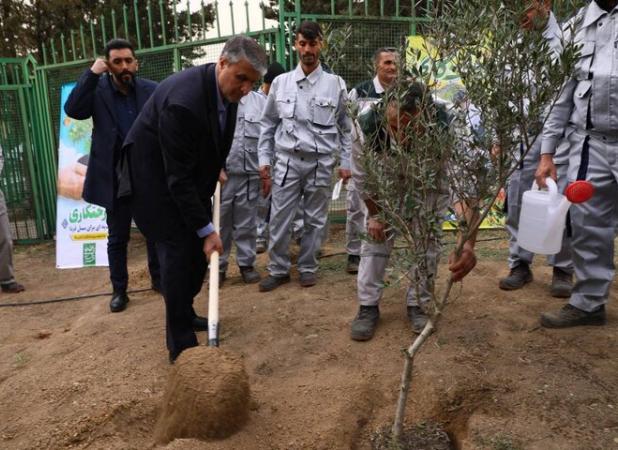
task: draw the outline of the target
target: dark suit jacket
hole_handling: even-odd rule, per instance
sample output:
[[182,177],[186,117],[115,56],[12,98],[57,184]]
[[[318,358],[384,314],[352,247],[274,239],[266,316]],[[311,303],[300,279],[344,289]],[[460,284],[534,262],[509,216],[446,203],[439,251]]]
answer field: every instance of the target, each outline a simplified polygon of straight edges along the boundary
[[220,171],[230,149],[235,127],[237,104],[230,104],[227,111],[226,126],[223,134],[220,130],[217,105],[217,90],[214,64],[206,64],[176,73],[161,82],[142,110],[125,140],[123,152],[129,169],[121,179],[121,195],[129,193],[126,175],[130,177],[130,192],[132,199],[132,209],[136,223],[146,237],[155,241],[169,239],[180,233],[193,233],[211,223],[211,197],[214,192]]
[[[115,192],[115,151],[119,155],[122,144],[113,96],[114,94],[108,74],[97,75],[88,68],[79,78],[75,87],[69,96],[64,107],[65,111],[68,116],[78,120],[83,120],[92,117],[93,121],[92,141],[83,194],[84,200],[104,207],[108,209],[112,209]],[[135,78],[135,85],[137,111],[139,112],[158,84],[147,79]]]

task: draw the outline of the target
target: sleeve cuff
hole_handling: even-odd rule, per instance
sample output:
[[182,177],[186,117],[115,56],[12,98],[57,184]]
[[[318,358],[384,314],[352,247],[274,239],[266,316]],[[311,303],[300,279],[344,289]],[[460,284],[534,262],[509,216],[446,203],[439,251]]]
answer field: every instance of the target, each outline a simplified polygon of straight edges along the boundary
[[197,235],[201,238],[202,238],[206,237],[214,232],[215,232],[214,224],[210,223],[204,227],[200,228],[202,229],[197,230]]
[[258,157],[259,163],[259,167],[266,166],[271,166],[271,158],[270,158],[267,156],[260,156]]
[[558,139],[551,137],[544,137],[541,146],[541,154],[554,154],[557,146],[558,144]]

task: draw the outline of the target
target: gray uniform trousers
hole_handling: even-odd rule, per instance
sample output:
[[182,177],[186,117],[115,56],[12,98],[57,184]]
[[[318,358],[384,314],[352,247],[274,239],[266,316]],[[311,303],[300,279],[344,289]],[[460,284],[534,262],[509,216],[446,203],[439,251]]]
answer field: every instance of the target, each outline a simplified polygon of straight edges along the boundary
[[[518,168],[510,177],[507,190],[508,208],[505,226],[510,235],[508,264],[511,269],[523,263],[530,265],[533,260],[534,254],[518,246],[517,240],[522,198],[524,192],[531,189],[536,171],[540,158],[541,137],[538,137],[523,161],[523,167]],[[561,269],[569,273],[573,273],[573,266],[571,256],[571,248],[570,239],[565,231],[562,243],[562,247],[559,253],[547,257],[548,264]],[[567,174],[568,164],[557,164],[558,178],[558,187],[560,192],[564,192],[568,183]]]
[[13,245],[8,215],[5,198],[2,192],[0,190],[0,284],[7,284],[15,281],[12,260],[12,253]]
[[[360,306],[378,306],[384,287],[384,278],[389,259],[395,242],[396,234],[391,230],[387,230],[385,242],[367,241],[362,241],[361,248],[359,269],[357,279],[357,294]],[[412,282],[419,278],[416,267],[412,266],[408,274],[410,282],[406,295],[407,306],[417,306],[425,303],[431,300],[431,290],[427,278],[417,285]],[[429,278],[435,279],[441,248],[440,241],[430,242],[426,256],[426,263]],[[440,195],[437,206],[439,210],[445,211],[448,200],[448,195]]]
[[267,243],[269,239],[268,223],[269,221],[270,203],[271,199],[270,194],[264,198],[260,192],[257,203],[257,242]]
[[256,224],[257,208],[260,184],[258,175],[228,174],[228,179],[222,188],[220,214],[220,234],[223,245],[223,253],[220,259],[219,269],[222,273],[227,270],[229,257],[233,240],[236,245],[236,261],[239,267],[253,267],[256,257],[256,237],[257,231]]
[[348,189],[346,195],[346,209],[347,213],[346,218],[346,251],[348,255],[360,255],[362,242],[361,237],[365,230],[366,216],[367,212],[364,202],[361,197],[359,192],[355,189]]
[[[572,249],[576,280],[569,303],[582,310],[590,312],[606,303],[615,272],[614,257],[614,244],[616,217],[618,210],[618,136],[594,135],[578,130],[569,135],[570,149],[568,179],[573,182],[579,176],[591,182],[595,189],[593,197],[586,202],[572,205],[570,209],[572,232]],[[588,164],[585,165],[585,140],[588,139]],[[584,153],[584,160],[582,164],[582,153]],[[585,167],[580,171],[581,165]]]
[[335,158],[327,154],[315,154],[303,152],[299,155],[288,154],[284,157],[278,157],[273,172],[273,178],[271,206],[269,254],[270,261],[268,269],[271,276],[283,276],[288,274],[291,266],[289,251],[291,228],[299,203],[303,203],[303,231],[297,265],[299,272],[316,273],[318,268],[317,254],[322,242],[324,228],[327,222],[330,191],[330,178],[335,162]]
[[[384,287],[384,278],[389,259],[394,245],[396,236],[394,232],[388,230],[385,242],[363,241],[361,245],[361,256],[357,279],[357,294],[360,305],[367,306],[378,306]],[[407,290],[406,296],[407,306],[419,306],[419,297],[422,305],[431,299],[431,294],[426,281],[417,286],[411,282]],[[431,245],[426,255],[429,273],[435,276],[440,252],[440,244],[436,242]],[[412,267],[408,275],[410,281],[416,279],[415,267]]]

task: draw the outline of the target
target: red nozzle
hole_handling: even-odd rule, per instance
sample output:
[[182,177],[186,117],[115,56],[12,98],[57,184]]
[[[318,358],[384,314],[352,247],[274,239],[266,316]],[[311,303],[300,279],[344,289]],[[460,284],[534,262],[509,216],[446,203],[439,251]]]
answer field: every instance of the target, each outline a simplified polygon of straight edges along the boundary
[[594,192],[594,186],[590,182],[583,180],[578,180],[568,185],[565,191],[566,196],[568,200],[572,203],[582,203],[587,201],[593,196]]

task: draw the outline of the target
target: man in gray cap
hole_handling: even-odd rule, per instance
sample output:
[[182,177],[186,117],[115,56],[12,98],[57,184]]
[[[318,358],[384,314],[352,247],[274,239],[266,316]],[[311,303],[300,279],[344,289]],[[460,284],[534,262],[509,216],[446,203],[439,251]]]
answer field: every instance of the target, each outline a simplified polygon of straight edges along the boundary
[[318,266],[316,254],[321,244],[322,232],[327,220],[332,174],[336,160],[336,154],[341,148],[339,176],[345,180],[350,177],[349,162],[351,121],[346,112],[347,92],[345,84],[340,77],[324,72],[318,58],[322,45],[322,31],[316,22],[303,22],[296,32],[295,47],[298,53],[300,62],[296,69],[278,77],[273,81],[264,112],[258,150],[261,177],[267,192],[271,187],[271,165],[276,155],[276,161],[272,173],[272,190],[268,276],[260,284],[260,291],[270,291],[289,281],[290,259],[289,255],[290,225],[302,195],[304,208],[304,227],[298,260],[301,286],[307,287],[315,285]]
[[244,283],[257,283],[261,277],[254,268],[256,254],[257,214],[258,198],[260,194],[257,147],[260,130],[260,120],[271,83],[274,77],[284,72],[283,68],[278,62],[270,65],[260,90],[251,92],[239,100],[233,144],[220,177],[224,181],[221,196],[221,238],[224,250],[220,260],[219,271],[220,284],[224,282],[233,239],[236,245],[236,260]]
[[545,186],[546,177],[557,178],[554,156],[559,143],[563,136],[570,142],[568,180],[588,180],[595,186],[594,196],[586,202],[572,205],[570,212],[572,234],[571,247],[576,280],[569,302],[558,311],[541,314],[541,325],[550,328],[560,328],[584,325],[604,325],[606,321],[605,305],[615,273],[614,258],[615,214],[618,207],[618,98],[615,81],[618,77],[618,65],[611,62],[618,60],[618,52],[615,35],[615,24],[618,13],[618,0],[594,0],[579,11],[574,21],[575,42],[580,44],[579,57],[573,74],[563,87],[562,94],[549,115],[544,128],[540,162],[536,174],[538,186]]

